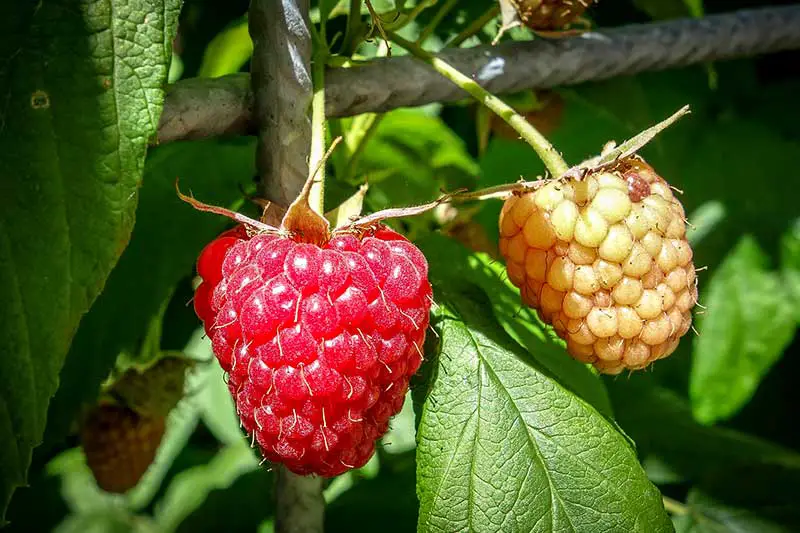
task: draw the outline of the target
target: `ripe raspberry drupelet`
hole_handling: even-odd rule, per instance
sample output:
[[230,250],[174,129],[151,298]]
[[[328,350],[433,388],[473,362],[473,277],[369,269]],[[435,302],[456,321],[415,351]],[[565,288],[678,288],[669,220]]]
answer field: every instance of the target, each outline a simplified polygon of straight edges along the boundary
[[615,374],[627,369],[641,369],[658,359],[670,355],[691,326],[691,310],[697,302],[696,274],[692,259],[692,250],[686,239],[684,209],[665,180],[640,158],[633,157],[618,163],[613,169],[590,174],[582,179],[567,178],[552,181],[535,191],[513,196],[505,202],[500,218],[500,250],[507,263],[508,277],[520,289],[523,302],[536,309],[543,321],[551,325],[567,343],[567,350],[574,358],[594,365],[600,372]]
[[295,473],[334,476],[365,464],[374,452],[376,440],[387,431],[390,418],[400,410],[412,376],[420,366],[432,297],[425,258],[419,250],[402,236],[380,225],[368,230],[337,233],[321,246],[280,234],[260,233],[250,237],[240,228],[221,235],[203,250],[196,265],[202,282],[196,289],[194,304],[222,367],[228,374],[228,384],[244,428],[255,439],[267,460],[282,464]]

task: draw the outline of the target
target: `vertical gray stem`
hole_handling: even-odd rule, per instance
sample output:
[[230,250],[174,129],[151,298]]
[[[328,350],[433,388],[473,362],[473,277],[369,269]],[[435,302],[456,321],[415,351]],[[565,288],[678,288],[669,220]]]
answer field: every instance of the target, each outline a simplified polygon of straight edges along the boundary
[[251,80],[258,131],[257,169],[261,180],[261,193],[270,201],[286,206],[299,194],[307,177],[311,134],[310,107],[313,92],[310,66],[312,45],[309,27],[309,0],[252,0],[249,12],[249,26],[254,45],[254,51],[251,66]]
[[[285,207],[299,194],[308,175],[308,160],[311,143],[310,107],[313,91],[310,67],[312,45],[309,27],[309,0],[251,0],[248,25],[255,46],[251,67],[251,81],[254,98],[254,111],[259,137],[256,158],[257,169],[260,177],[260,192],[266,199]],[[323,529],[324,506],[321,478],[296,475],[279,466],[276,470],[276,510],[275,529],[277,533],[321,533]]]

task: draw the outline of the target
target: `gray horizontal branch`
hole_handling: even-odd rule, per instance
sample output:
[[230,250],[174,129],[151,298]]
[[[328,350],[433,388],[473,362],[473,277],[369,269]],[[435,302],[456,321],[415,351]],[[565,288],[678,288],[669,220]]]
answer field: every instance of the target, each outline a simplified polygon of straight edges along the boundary
[[[501,94],[525,89],[563,86],[649,71],[681,67],[705,62],[747,57],[800,48],[800,5],[733,12],[696,19],[685,19],[608,29],[557,40],[538,39],[528,42],[511,42],[498,45],[446,50],[440,56],[475,79],[492,92]],[[366,66],[330,69],[326,77],[327,115],[333,117],[351,116],[367,112],[382,112],[401,107],[417,106],[435,102],[452,102],[466,97],[466,93],[413,57],[404,56],[376,59]],[[248,74],[238,74],[215,79],[194,79],[178,82],[169,90],[159,128],[159,142],[253,132],[251,122],[253,107]]]

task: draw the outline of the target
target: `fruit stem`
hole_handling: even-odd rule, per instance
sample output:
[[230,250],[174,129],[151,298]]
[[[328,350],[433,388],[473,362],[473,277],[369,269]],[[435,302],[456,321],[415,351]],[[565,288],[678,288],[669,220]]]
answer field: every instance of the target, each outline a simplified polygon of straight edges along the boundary
[[569,167],[559,153],[542,134],[523,117],[499,98],[489,92],[474,80],[467,76],[439,57],[433,55],[414,43],[390,31],[390,36],[393,41],[421,60],[430,65],[433,69],[471,95],[478,101],[493,111],[510,125],[537,153],[552,176],[558,178],[567,171]]
[[311,146],[309,160],[309,172],[314,173],[316,168],[317,174],[309,194],[309,204],[314,211],[324,217],[324,195],[325,169],[324,156],[326,149],[327,124],[325,114],[325,99],[324,78],[328,51],[324,43],[319,43],[313,58],[312,71],[314,90],[312,102]]
[[684,504],[678,501],[673,499],[666,496],[662,496],[664,506],[666,511],[671,514],[681,516],[689,514],[690,512],[689,508]]
[[422,43],[433,34],[435,30],[448,13],[456,6],[458,0],[446,0],[440,9],[436,13],[430,22],[421,32],[417,40],[418,43]]
[[340,52],[346,56],[352,55],[356,50],[358,46],[357,35],[363,23],[361,12],[361,0],[350,0],[350,4],[347,19],[345,34]]
[[284,466],[280,465],[276,467],[276,499],[275,532],[296,532],[323,533],[324,501],[322,493],[323,483],[323,478],[316,476],[301,476],[288,471]]
[[348,141],[346,144],[350,145],[352,151],[346,166],[346,170],[344,174],[344,180],[348,181],[355,177],[358,162],[360,159],[369,140],[372,138],[384,116],[383,114],[373,113],[360,115],[353,120],[353,125],[348,133]]
[[446,47],[458,47],[465,41],[480,31],[493,19],[499,14],[500,10],[498,5],[494,5],[480,17],[476,19],[460,33],[454,37],[451,41],[446,44]]

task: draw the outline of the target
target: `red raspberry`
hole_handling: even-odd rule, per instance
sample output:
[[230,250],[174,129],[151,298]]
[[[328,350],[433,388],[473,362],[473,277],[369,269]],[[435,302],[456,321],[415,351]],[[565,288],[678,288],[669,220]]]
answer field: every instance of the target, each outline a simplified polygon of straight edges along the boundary
[[334,476],[365,464],[372,455],[376,440],[387,431],[389,419],[401,409],[410,379],[420,365],[433,294],[427,278],[427,263],[421,252],[404,237],[382,226],[359,235],[338,234],[321,246],[274,234],[223,234],[205,248],[198,259],[198,272],[203,280],[195,293],[195,310],[204,323],[219,362],[228,374],[228,384],[244,428],[258,443],[266,459],[283,464],[294,473]]

